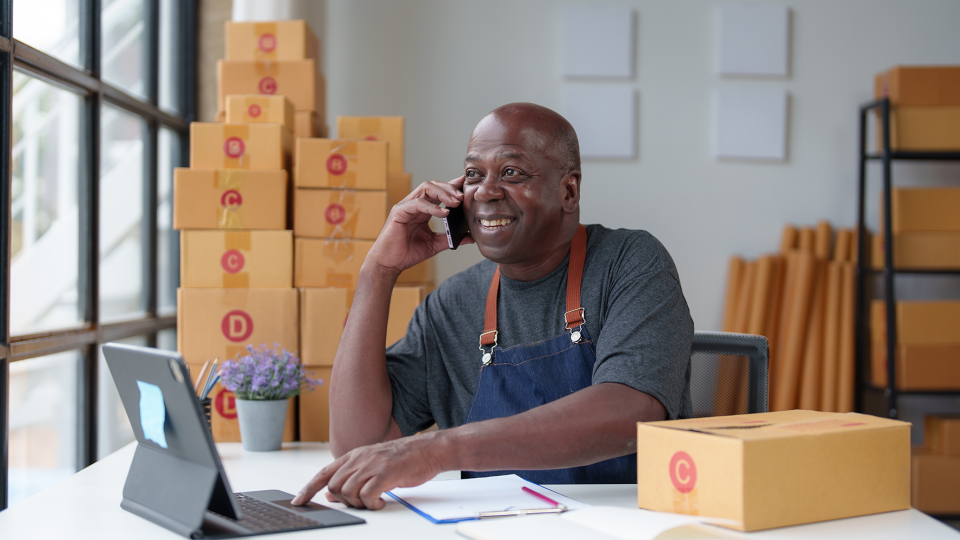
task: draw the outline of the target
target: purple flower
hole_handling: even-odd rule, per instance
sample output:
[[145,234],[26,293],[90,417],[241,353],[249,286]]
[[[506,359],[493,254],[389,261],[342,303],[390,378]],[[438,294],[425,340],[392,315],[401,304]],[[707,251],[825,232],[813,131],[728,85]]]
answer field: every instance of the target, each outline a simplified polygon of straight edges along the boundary
[[238,398],[249,400],[279,400],[294,397],[304,391],[311,391],[324,381],[312,377],[301,364],[297,356],[275,343],[271,348],[264,343],[258,349],[252,345],[246,345],[244,353],[239,353],[235,358],[225,361],[220,368],[221,382],[226,389],[236,393]]

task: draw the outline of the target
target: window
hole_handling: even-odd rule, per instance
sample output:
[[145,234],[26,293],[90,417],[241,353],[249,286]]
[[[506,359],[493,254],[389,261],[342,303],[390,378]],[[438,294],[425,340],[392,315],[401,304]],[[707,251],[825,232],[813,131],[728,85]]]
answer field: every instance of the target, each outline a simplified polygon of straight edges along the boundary
[[0,415],[0,457],[8,455],[0,464],[0,511],[132,441],[132,434],[99,347],[110,341],[175,348],[179,237],[172,229],[172,168],[187,165],[188,126],[195,116],[197,2],[183,0],[0,0],[0,106],[12,114],[0,114],[0,197],[0,224],[11,223],[0,235]]

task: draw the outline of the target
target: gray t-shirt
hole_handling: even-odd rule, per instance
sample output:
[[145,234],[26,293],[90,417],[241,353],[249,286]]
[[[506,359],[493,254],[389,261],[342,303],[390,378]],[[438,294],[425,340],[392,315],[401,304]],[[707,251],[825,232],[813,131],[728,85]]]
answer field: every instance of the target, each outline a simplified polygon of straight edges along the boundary
[[[689,387],[691,346],[694,328],[673,261],[662,244],[646,231],[608,229],[598,225],[590,225],[581,294],[588,333],[595,344],[597,357],[593,370],[593,383],[618,382],[653,396],[665,407],[669,419],[688,417],[693,413]],[[387,363],[393,394],[393,415],[405,436],[413,434],[435,423],[442,429],[462,425],[478,383],[481,364],[479,337],[483,330],[485,302],[496,264],[487,259],[446,280],[417,307],[404,337],[387,349]],[[549,339],[565,331],[564,318],[568,264],[566,260],[545,277],[531,282],[521,282],[501,276],[498,310],[498,346],[504,348]]]

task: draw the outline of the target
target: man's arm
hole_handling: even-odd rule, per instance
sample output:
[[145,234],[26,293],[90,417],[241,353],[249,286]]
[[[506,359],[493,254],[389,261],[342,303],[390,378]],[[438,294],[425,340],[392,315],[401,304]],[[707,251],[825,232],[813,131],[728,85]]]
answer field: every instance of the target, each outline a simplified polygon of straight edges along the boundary
[[[442,217],[448,213],[438,205],[457,206],[462,200],[462,177],[448,183],[430,182],[422,184],[392,209],[384,227],[362,266],[355,295],[337,352],[331,377],[337,383],[330,386],[330,414],[331,446],[334,456],[338,457],[355,448],[399,438],[402,433],[392,415],[392,392],[387,369],[385,350],[386,330],[391,293],[400,272],[448,248],[446,237],[432,232],[428,223],[431,216]],[[472,243],[472,238],[466,237],[463,244]]]
[[511,469],[555,469],[585,465],[634,452],[636,448],[636,422],[663,420],[667,413],[657,399],[622,384],[602,383],[587,387],[568,396],[517,415],[468,424],[455,428],[412,436],[354,449],[320,471],[299,493],[292,503],[304,504],[326,485],[329,490],[328,498],[359,508],[380,509],[385,504],[380,497],[383,492],[398,487],[416,486],[447,470],[485,471]]

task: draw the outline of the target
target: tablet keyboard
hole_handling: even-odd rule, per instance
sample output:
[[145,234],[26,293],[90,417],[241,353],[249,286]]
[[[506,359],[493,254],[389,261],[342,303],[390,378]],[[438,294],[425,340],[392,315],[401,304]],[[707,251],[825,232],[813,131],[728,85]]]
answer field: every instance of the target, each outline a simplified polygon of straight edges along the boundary
[[236,496],[243,518],[234,522],[255,532],[274,532],[317,528],[322,527],[321,523],[298,515],[263,501],[237,493]]

